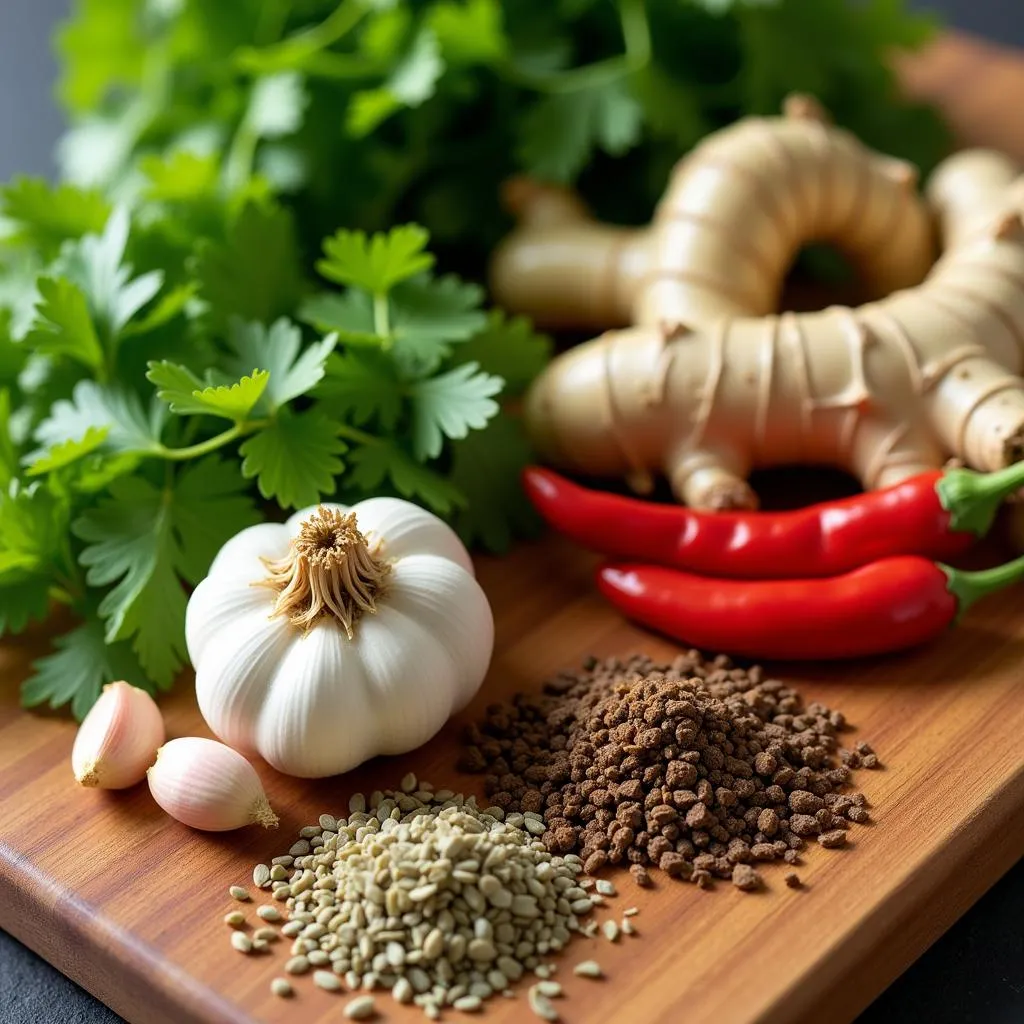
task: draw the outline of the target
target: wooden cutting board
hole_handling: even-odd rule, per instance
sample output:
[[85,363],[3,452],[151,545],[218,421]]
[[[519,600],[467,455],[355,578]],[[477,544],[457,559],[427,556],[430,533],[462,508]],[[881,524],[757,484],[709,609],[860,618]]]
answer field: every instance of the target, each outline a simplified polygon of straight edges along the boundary
[[[748,896],[723,883],[710,892],[660,879],[655,890],[638,891],[619,874],[617,907],[638,906],[637,936],[612,945],[604,938],[574,940],[557,972],[568,997],[558,1004],[564,1020],[598,1024],[629,1019],[668,1024],[849,1021],[1024,853],[1024,587],[976,607],[956,632],[914,654],[837,666],[770,667],[811,699],[839,708],[882,756],[884,771],[858,772],[858,784],[871,801],[874,824],[852,830],[850,847],[841,851],[810,850],[801,869],[805,890],[786,889],[781,866],[765,869],[767,891]],[[423,749],[402,758],[380,759],[343,778],[312,783],[288,778],[258,766],[283,825],[276,834],[254,828],[222,836],[194,833],[169,819],[153,804],[144,785],[118,795],[75,788],[68,763],[75,726],[63,717],[24,713],[17,707],[17,684],[45,639],[37,636],[0,650],[0,924],[134,1024],[243,1024],[338,1020],[344,997],[323,993],[301,978],[298,998],[286,1002],[269,995],[268,983],[281,969],[285,954],[244,958],[230,948],[222,916],[233,907],[226,887],[248,881],[252,866],[286,850],[298,828],[346,807],[350,793],[395,785],[409,769],[439,786],[479,793],[479,779],[455,773],[457,721]],[[607,656],[641,651],[668,660],[675,648],[625,624],[595,596],[590,583],[594,560],[553,537],[503,558],[478,560],[480,576],[498,620],[496,657],[481,694],[460,722],[515,690],[536,689],[544,678],[593,654]],[[905,69],[910,89],[939,99],[966,140],[1000,145],[1024,159],[1024,124],[1012,115],[1024,88],[1024,64],[975,43],[947,39]],[[163,704],[170,736],[207,735],[186,678]],[[522,997],[488,1003],[488,1020],[533,1020]],[[604,966],[606,981],[573,978],[568,965],[592,956]],[[423,1020],[421,1013],[378,997],[387,1021]]]

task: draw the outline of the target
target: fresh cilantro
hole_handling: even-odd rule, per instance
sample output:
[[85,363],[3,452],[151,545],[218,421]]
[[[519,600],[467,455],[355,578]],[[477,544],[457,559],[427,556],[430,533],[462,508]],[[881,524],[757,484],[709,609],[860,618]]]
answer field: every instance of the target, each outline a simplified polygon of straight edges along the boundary
[[6,585],[0,585],[0,637],[20,634],[33,622],[43,620],[49,611],[50,601],[50,582],[44,575],[30,575]]
[[87,235],[75,242],[65,243],[57,266],[61,274],[80,288],[88,303],[91,315],[101,333],[112,345],[129,322],[159,292],[164,276],[160,271],[151,271],[133,279],[131,267],[124,262],[130,224],[128,212],[122,208],[111,214],[101,235]]
[[223,331],[232,317],[266,322],[293,312],[302,290],[302,275],[292,217],[288,211],[273,203],[251,201],[245,205],[233,223],[227,239],[222,242],[205,242],[200,248],[194,271],[202,299],[207,303],[213,329]]
[[46,259],[55,255],[63,242],[89,234],[99,233],[104,227],[110,212],[110,205],[98,190],[83,189],[64,183],[55,186],[41,179],[19,176],[0,190],[0,213],[18,226],[13,239],[22,244],[33,244]]
[[44,355],[65,356],[93,370],[99,370],[105,363],[105,354],[94,326],[86,298],[80,287],[65,278],[41,277],[37,283],[39,299],[36,309],[36,319],[25,341],[33,350]]
[[336,338],[330,335],[303,348],[299,329],[289,321],[283,318],[266,327],[258,323],[244,323],[237,319],[231,323],[228,342],[233,354],[224,368],[236,376],[251,373],[254,366],[268,372],[265,387],[265,404],[271,411],[312,390],[324,376],[324,365],[336,343]]
[[521,469],[530,461],[530,446],[518,421],[506,415],[499,415],[491,420],[484,431],[475,431],[453,445],[451,481],[466,497],[465,504],[452,515],[453,524],[467,543],[483,545],[490,550],[500,552],[507,550],[516,536],[530,536],[538,531],[540,523],[520,484]]
[[427,23],[438,40],[443,58],[451,65],[490,64],[502,60],[507,53],[508,41],[504,32],[501,6],[498,0],[467,0],[463,3],[452,0],[442,0],[430,8],[427,18]]
[[42,448],[28,457],[35,462],[49,449],[63,442],[82,439],[90,428],[107,429],[104,446],[115,452],[144,452],[158,446],[164,415],[162,407],[154,404],[148,413],[135,394],[118,387],[101,385],[89,380],[82,380],[74,386],[70,399],[61,399],[53,404],[49,417],[36,428],[35,438]]
[[325,257],[317,262],[317,271],[325,278],[335,283],[359,288],[373,295],[385,294],[399,283],[433,267],[434,257],[425,251],[429,239],[428,233],[415,224],[391,229],[387,234],[378,233],[369,238],[363,232],[342,230],[324,242]]
[[29,477],[45,475],[67,467],[102,447],[108,436],[109,428],[90,426],[80,439],[69,439],[55,444],[40,457],[31,462],[26,471]]
[[21,698],[24,707],[33,707],[43,704],[55,709],[70,703],[73,716],[80,722],[98,697],[104,684],[118,680],[127,680],[153,693],[142,665],[129,644],[122,642],[111,643],[107,640],[101,623],[93,619],[54,640],[54,652],[33,662],[34,674],[22,685]]
[[[197,561],[205,565],[210,552],[239,530],[256,521],[250,501],[237,497],[245,486],[236,474],[226,475],[218,458],[211,457],[209,467],[201,463],[184,469],[176,480],[161,488],[140,475],[113,481],[109,494],[73,524],[74,534],[86,544],[79,558],[91,587],[110,587],[97,608],[104,621],[107,642],[130,639],[144,671],[159,687],[169,686],[185,657],[183,626],[186,600],[180,579],[197,582]],[[202,559],[188,550],[197,538],[203,549]],[[210,486],[220,479],[220,487],[211,493]]]
[[332,353],[325,365],[325,377],[317,387],[316,394],[335,414],[359,426],[373,419],[381,429],[391,432],[401,416],[404,393],[393,361],[380,351],[355,349],[342,353]]
[[465,506],[466,500],[460,489],[443,476],[416,461],[397,446],[386,441],[364,445],[354,450],[349,457],[350,472],[347,479],[351,486],[365,494],[376,494],[390,485],[402,497],[423,502],[441,514],[449,514],[454,508]]
[[337,427],[326,414],[317,408],[299,413],[281,410],[268,426],[244,442],[240,450],[243,457],[242,474],[247,478],[256,478],[261,496],[277,501],[283,508],[297,508],[315,503],[335,490],[335,477],[343,471],[341,456],[347,447],[337,436]]
[[541,100],[523,121],[519,153],[524,164],[539,177],[561,182],[573,180],[588,162],[597,147],[612,155],[620,155],[634,146],[640,138],[643,121],[642,108],[621,79],[613,82],[552,95]]
[[416,458],[421,461],[437,457],[441,453],[445,437],[456,439],[465,438],[470,431],[483,429],[500,408],[493,397],[501,392],[503,383],[500,378],[479,372],[477,363],[467,363],[443,374],[414,382],[410,387],[413,415],[413,447]]
[[211,415],[237,421],[245,420],[264,392],[269,378],[268,371],[256,369],[231,385],[206,386],[186,367],[166,361],[150,363],[147,379],[157,386],[157,397],[168,404],[171,411],[179,415]]
[[481,370],[504,379],[503,395],[517,396],[523,393],[531,381],[541,372],[552,355],[552,343],[550,338],[535,331],[527,317],[508,317],[495,310],[489,316],[485,327],[453,350],[453,359],[458,364],[470,362],[478,364]]

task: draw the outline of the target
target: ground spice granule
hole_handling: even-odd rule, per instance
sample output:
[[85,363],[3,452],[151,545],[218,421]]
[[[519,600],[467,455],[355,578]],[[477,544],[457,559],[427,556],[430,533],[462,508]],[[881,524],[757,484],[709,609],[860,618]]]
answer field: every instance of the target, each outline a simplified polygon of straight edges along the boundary
[[742,890],[757,889],[761,879],[751,864],[780,860],[795,864],[805,841],[817,839],[825,847],[842,846],[849,823],[869,821],[863,794],[839,792],[848,786],[853,766],[877,767],[877,755],[863,742],[853,751],[839,751],[837,735],[846,725],[842,715],[816,703],[805,707],[798,693],[778,680],[765,679],[761,667],[737,668],[723,655],[709,660],[692,650],[668,665],[656,665],[645,657],[588,662],[581,672],[559,675],[538,694],[519,694],[509,703],[489,706],[483,721],[467,728],[459,768],[484,775],[489,800],[506,810],[543,812],[546,829],[542,840],[553,853],[578,852],[591,875],[609,864],[628,864],[637,884],[648,884],[646,865],[655,865],[667,874],[706,887],[713,878],[731,879]]

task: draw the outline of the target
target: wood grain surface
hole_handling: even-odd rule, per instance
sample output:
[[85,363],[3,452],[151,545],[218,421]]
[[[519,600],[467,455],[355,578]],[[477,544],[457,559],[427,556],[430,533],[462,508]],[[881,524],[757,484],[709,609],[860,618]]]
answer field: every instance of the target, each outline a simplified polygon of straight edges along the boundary
[[[1024,852],[1024,587],[976,607],[956,632],[916,653],[837,666],[771,666],[772,673],[798,685],[806,697],[839,708],[880,753],[885,769],[856,775],[872,806],[873,825],[853,828],[844,851],[810,850],[801,871],[805,890],[786,889],[781,865],[765,868],[767,891],[746,895],[720,882],[712,892],[660,879],[656,890],[638,891],[622,873],[613,875],[621,894],[614,907],[638,906],[637,935],[612,945],[605,938],[576,939],[558,960],[567,998],[558,1004],[563,1021],[597,1023],[629,1020],[674,1024],[849,1021]],[[496,698],[529,688],[589,655],[621,655],[639,651],[669,660],[676,648],[626,624],[600,601],[590,585],[593,559],[549,537],[501,559],[478,559],[479,575],[496,611],[497,645],[493,666],[475,705],[424,748],[402,758],[378,759],[345,777],[312,783],[285,777],[258,765],[283,824],[276,834],[254,828],[221,836],[194,833],[164,816],[143,785],[119,794],[85,791],[73,786],[69,758],[75,726],[62,716],[25,713],[17,708],[17,684],[45,638],[28,636],[0,653],[0,924],[135,1024],[241,1024],[339,1020],[343,997],[322,992],[300,978],[295,1001],[271,997],[267,983],[282,967],[286,952],[245,958],[232,950],[221,917],[231,908],[227,886],[250,881],[251,866],[287,850],[300,826],[345,808],[351,792],[395,785],[408,769],[438,785],[479,793],[479,780],[453,771],[458,727]],[[903,67],[910,90],[941,102],[966,142],[997,144],[1024,160],[1024,124],[1015,114],[1024,93],[1024,63],[983,44],[949,38]],[[188,679],[163,703],[170,736],[209,735],[196,709]],[[494,999],[485,1010],[490,1021],[531,1021],[523,993],[516,1000]],[[569,965],[592,956],[605,967],[606,981],[573,978]],[[377,1001],[387,1021],[423,1020],[419,1010],[398,1007],[383,993]]]

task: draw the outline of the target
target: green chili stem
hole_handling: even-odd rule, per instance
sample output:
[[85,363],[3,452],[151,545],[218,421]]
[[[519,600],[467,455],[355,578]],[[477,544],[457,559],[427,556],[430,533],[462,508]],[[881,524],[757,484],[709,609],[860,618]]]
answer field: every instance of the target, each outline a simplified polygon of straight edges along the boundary
[[992,593],[1005,588],[1024,579],[1024,555],[1002,565],[983,570],[972,571],[960,570],[944,565],[940,565],[948,580],[947,588],[958,600],[958,616],[962,614],[976,602]]

